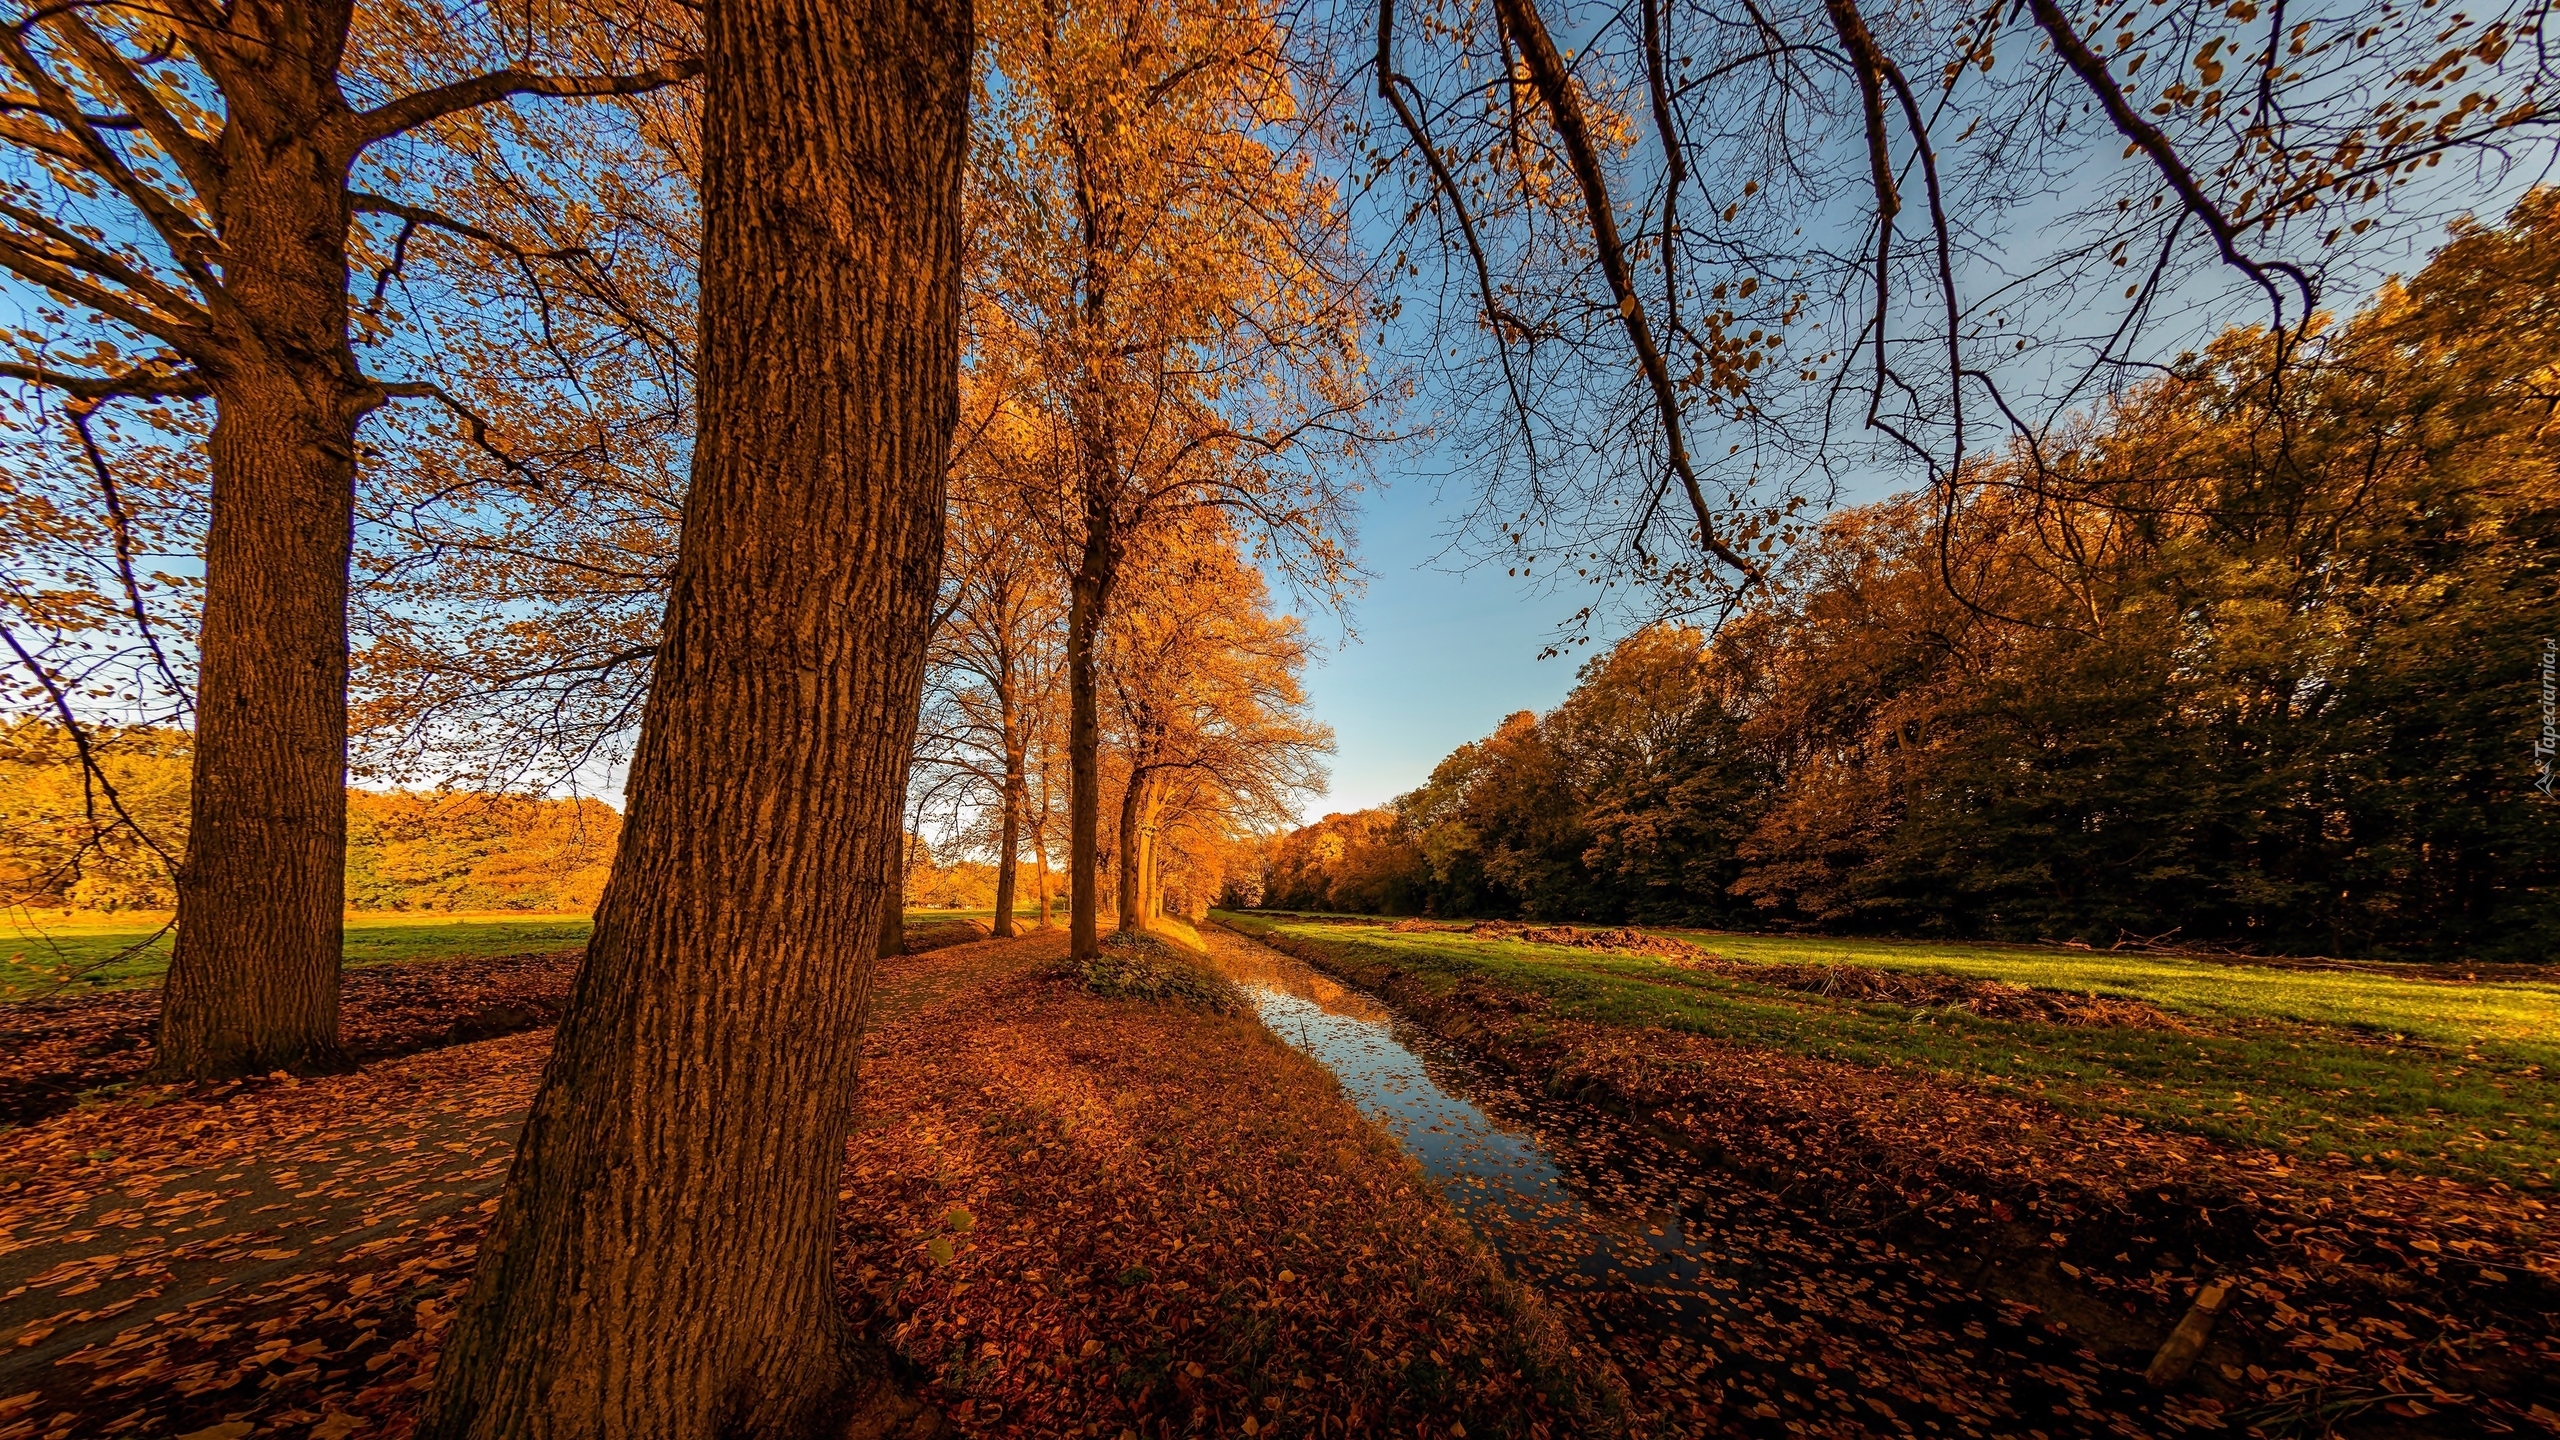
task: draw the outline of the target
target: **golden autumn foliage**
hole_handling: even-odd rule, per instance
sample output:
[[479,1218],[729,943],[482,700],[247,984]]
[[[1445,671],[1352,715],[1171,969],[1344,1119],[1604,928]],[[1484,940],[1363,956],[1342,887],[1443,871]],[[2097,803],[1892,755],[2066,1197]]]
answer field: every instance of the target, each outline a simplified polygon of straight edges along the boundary
[[1170,890],[1177,909],[1195,913],[1224,888],[1234,838],[1289,819],[1302,796],[1321,791],[1325,778],[1317,757],[1332,747],[1331,730],[1309,719],[1300,679],[1309,646],[1296,618],[1271,614],[1266,584],[1221,532],[1186,545],[1156,547],[1109,634],[1102,664],[1110,694],[1107,730],[1122,779],[1115,849],[1118,877],[1116,912],[1124,930],[1162,914]]
[[40,907],[96,910],[167,909],[175,900],[165,863],[141,836],[147,833],[174,854],[186,829],[190,748],[183,733],[146,727],[92,732],[93,752],[101,769],[142,831],[94,821],[108,806],[94,785],[87,785],[75,750],[65,732],[40,720],[0,720],[0,902]]
[[567,800],[473,793],[354,790],[349,793],[348,899],[351,910],[593,910],[609,872],[623,818],[609,806],[590,797]]
[[[475,911],[580,912],[593,909],[610,869],[622,816],[596,798],[560,799],[450,791],[348,790],[348,803],[347,903],[355,911]],[[41,909],[166,910],[175,902],[167,867],[141,835],[171,854],[182,853],[186,833],[190,748],[184,732],[138,727],[94,736],[99,761],[141,831],[94,823],[75,751],[62,731],[34,720],[0,724],[0,900]]]
[[2560,610],[2560,452],[2551,421],[2560,362],[2560,190],[2523,196],[2501,225],[2464,220],[2425,268],[2301,345],[2281,404],[2270,404],[2266,332],[2230,330],[2186,368],[2138,386],[2047,448],[2041,489],[2023,453],[1982,464],[1952,515],[1924,494],[1835,511],[1781,573],[1771,595],[1708,632],[1656,625],[1592,660],[1565,702],[1458,749],[1388,812],[1327,819],[1275,847],[1271,905],[2115,944],[2204,944],[2277,952],[2541,961],[2560,932],[2560,815],[2548,798],[2551,617]]

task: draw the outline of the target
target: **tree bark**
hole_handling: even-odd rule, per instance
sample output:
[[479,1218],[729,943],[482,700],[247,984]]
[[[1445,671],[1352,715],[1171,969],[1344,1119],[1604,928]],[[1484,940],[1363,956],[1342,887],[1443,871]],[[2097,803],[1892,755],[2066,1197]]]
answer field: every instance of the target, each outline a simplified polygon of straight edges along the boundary
[[179,871],[175,946],[165,988],[154,1075],[164,1081],[214,1079],[275,1070],[313,1071],[343,1065],[337,1030],[344,891],[348,591],[357,425],[381,399],[348,344],[346,163],[323,138],[350,113],[333,77],[345,15],[324,5],[282,31],[292,51],[262,69],[256,103],[236,103],[220,137],[225,178],[216,218],[230,310],[219,317],[228,365],[206,367],[215,405],[188,847]]
[[[990,934],[998,938],[1010,938],[1015,934],[1014,917],[1023,794],[1022,758],[1019,747],[1009,745],[1005,758],[995,896],[995,912]],[[1008,716],[1004,722],[1009,733],[1013,725]]]
[[1141,932],[1152,912],[1148,892],[1151,883],[1158,785],[1154,775],[1142,770],[1135,772],[1124,792],[1121,808],[1117,896],[1118,928],[1124,932]]
[[1066,655],[1070,691],[1069,748],[1070,793],[1069,882],[1071,956],[1080,963],[1098,957],[1100,741],[1097,653],[1098,634],[1107,612],[1112,565],[1113,540],[1107,496],[1103,504],[1087,503],[1087,537],[1080,563],[1071,583],[1069,627]]
[[[886,849],[887,859],[883,880],[884,898],[881,904],[876,953],[879,958],[902,956],[906,953],[903,919],[905,906],[904,883],[907,866],[907,838],[902,817],[892,844]],[[903,771],[899,793],[904,794]]]
[[715,0],[706,8],[700,422],[691,492],[615,870],[420,1434],[430,1437],[796,1437],[882,1427],[883,1369],[851,1336],[835,1296],[835,1221],[888,847],[898,844],[929,617],[941,555],[946,451],[956,407],[961,179],[973,27],[967,0]]
[[1047,827],[1050,822],[1051,793],[1045,775],[1042,782],[1043,798],[1040,818],[1032,828],[1032,840],[1034,848],[1035,880],[1039,910],[1040,929],[1047,930],[1053,923],[1053,896],[1047,846]]
[[1139,890],[1143,919],[1149,921],[1160,919],[1165,914],[1163,902],[1164,889],[1161,873],[1161,799],[1151,803],[1141,822],[1142,849],[1139,879]]

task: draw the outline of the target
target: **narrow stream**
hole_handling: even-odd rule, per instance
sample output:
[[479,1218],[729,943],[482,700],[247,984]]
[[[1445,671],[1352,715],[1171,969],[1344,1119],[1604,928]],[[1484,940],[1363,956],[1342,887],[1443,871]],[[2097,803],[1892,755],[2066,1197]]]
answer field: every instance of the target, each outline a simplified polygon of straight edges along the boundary
[[1470,1087],[1455,1058],[1436,1053],[1428,1066],[1422,1051],[1438,1051],[1426,1036],[1400,1029],[1388,1008],[1286,955],[1257,946],[1224,956],[1224,969],[1250,992],[1265,1026],[1333,1072],[1358,1107],[1399,1141],[1516,1274],[1534,1274],[1540,1284],[1629,1289],[1680,1309],[1679,1294],[1714,1283],[1722,1257],[1690,1243],[1676,1209],[1621,1206],[1604,1214],[1529,1132],[1499,1122],[1462,1092]]
[[1671,1434],[1980,1435],[2151,1435],[2164,1429],[2135,1376],[2103,1362],[2024,1307],[1991,1300],[1936,1277],[1883,1241],[1830,1227],[1725,1173],[1694,1165],[1640,1130],[1591,1108],[1522,1093],[1308,964],[1253,942],[1217,943],[1218,965],[1249,992],[1267,1028],[1332,1071],[1356,1105],[1404,1146],[1516,1278],[1536,1288],[1608,1349],[1654,1427]]

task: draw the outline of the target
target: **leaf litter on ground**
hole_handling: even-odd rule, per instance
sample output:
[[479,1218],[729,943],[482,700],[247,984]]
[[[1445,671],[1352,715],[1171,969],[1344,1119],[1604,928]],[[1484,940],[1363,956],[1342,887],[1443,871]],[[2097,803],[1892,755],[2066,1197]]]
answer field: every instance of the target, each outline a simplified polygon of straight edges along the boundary
[[[1391,948],[1362,944],[1351,925],[1322,940],[1251,926],[1267,942],[1385,1000],[1463,1055],[1491,1109],[1508,1109],[1602,1190],[1619,1187],[1704,1208],[1707,1225],[1743,1235],[1754,1228],[1710,1182],[1749,1178],[1762,1188],[1764,1223],[1738,1253],[1759,1258],[1829,1249],[1821,1283],[1855,1294],[1881,1277],[1845,1261],[1878,1245],[2081,1335],[2123,1388],[2207,1284],[2230,1282],[2234,1296],[2193,1374],[2149,1424],[2264,1434],[2560,1432],[2560,1248],[2544,1198],[2501,1182],[2372,1170],[2343,1154],[2311,1159],[2156,1129],[2119,1116],[2068,1113],[2016,1091],[1898,1067],[1822,1060],[1653,1025],[1601,1024],[1561,1014],[1546,995],[1504,985],[1489,973],[1424,977]],[[1640,1408],[1664,1413],[1658,1365],[1629,1368]],[[1522,927],[1502,925],[1481,938],[1529,940]]]
[[[1406,1433],[1547,1436],[1606,1432],[1616,1403],[1606,1381],[1318,1071],[1245,1020],[1188,1007],[1100,998],[1057,973],[1064,938],[1053,934],[886,962],[845,1188],[847,1303],[902,1353],[962,1434],[1185,1433],[1204,1414],[1227,1433],[1270,1435],[1391,1421]],[[124,1436],[402,1436],[412,1430],[548,1050],[546,1030],[384,1060],[350,1074],[189,1090],[134,1086],[0,1137],[0,1440]]]

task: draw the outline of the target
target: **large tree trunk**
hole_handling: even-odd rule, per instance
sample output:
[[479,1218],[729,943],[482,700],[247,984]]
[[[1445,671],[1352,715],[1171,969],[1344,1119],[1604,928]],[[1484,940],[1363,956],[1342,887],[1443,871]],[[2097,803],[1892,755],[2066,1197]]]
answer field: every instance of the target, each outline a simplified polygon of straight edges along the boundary
[[881,1425],[883,1369],[850,1335],[835,1294],[835,1221],[888,847],[896,845],[942,541],[944,465],[956,403],[960,194],[972,33],[968,0],[712,0],[706,11],[700,421],[691,492],[615,870],[463,1311],[445,1345],[425,1437],[797,1437]]
[[[1019,748],[1009,743],[1005,759],[995,894],[995,909],[991,934],[999,938],[1010,938],[1015,934],[1014,917],[1023,794],[1022,758]],[[1008,716],[1005,722],[1009,736],[1013,724]]]
[[210,375],[217,418],[208,449],[212,474],[187,851],[177,879],[177,938],[165,988],[154,1075],[162,1080],[213,1079],[281,1069],[307,1071],[343,1064],[337,1031],[344,892],[348,572],[351,554],[356,427],[381,394],[363,377],[348,341],[346,237],[352,217],[341,164],[316,139],[320,128],[347,108],[329,77],[331,66],[278,65],[271,107],[225,126],[219,222],[227,292],[238,308],[221,316],[242,361]]
[[1117,878],[1118,929],[1125,932],[1142,931],[1151,912],[1148,890],[1152,880],[1157,784],[1154,776],[1142,770],[1134,773],[1124,792],[1120,820]]

